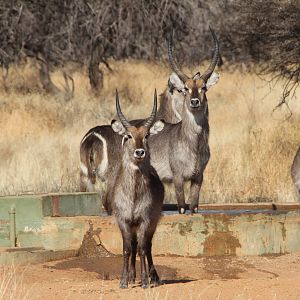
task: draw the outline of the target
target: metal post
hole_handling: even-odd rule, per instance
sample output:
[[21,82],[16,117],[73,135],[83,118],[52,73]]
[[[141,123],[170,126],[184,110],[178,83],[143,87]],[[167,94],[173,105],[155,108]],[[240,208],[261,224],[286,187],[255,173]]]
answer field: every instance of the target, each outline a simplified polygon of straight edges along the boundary
[[16,213],[15,208],[13,205],[10,209],[9,213],[10,229],[10,243],[11,247],[16,247],[16,228],[15,217]]

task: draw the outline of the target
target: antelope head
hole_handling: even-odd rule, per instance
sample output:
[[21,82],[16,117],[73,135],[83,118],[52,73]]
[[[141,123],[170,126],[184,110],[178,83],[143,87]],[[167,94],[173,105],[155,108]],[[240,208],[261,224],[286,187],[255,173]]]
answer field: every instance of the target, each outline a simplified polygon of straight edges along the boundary
[[117,133],[123,136],[122,142],[122,146],[127,153],[130,159],[135,165],[144,162],[145,158],[149,156],[147,138],[151,135],[157,134],[159,132],[164,128],[164,122],[160,120],[155,122],[156,113],[157,109],[157,94],[155,89],[154,102],[152,112],[149,118],[144,121],[142,125],[137,127],[130,124],[122,112],[120,106],[118,93],[116,90],[116,110],[120,121],[113,120],[111,124],[113,130]]
[[215,73],[214,70],[218,62],[219,56],[219,46],[217,38],[213,30],[210,28],[211,33],[214,41],[214,50],[213,57],[210,64],[208,68],[202,75],[198,72],[191,77],[189,77],[180,70],[177,64],[173,55],[172,42],[172,38],[169,39],[168,44],[168,50],[169,62],[173,71],[169,79],[169,86],[173,93],[177,93],[182,94],[186,105],[189,111],[193,113],[201,111],[206,112],[207,110],[207,102],[206,93],[209,88],[218,82],[219,74]]

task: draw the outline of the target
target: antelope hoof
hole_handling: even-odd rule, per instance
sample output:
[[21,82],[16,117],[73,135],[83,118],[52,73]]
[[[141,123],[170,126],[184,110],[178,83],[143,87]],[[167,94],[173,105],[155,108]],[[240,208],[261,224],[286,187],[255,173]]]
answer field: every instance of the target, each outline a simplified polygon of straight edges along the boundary
[[124,289],[128,288],[128,282],[124,280],[121,280],[120,283],[119,287],[122,289]]
[[159,286],[161,283],[160,279],[155,269],[150,275],[150,285],[157,286]]
[[194,213],[197,214],[198,212],[198,207],[196,206],[192,207],[190,207],[190,210],[193,215]]
[[142,288],[144,289],[149,288],[149,283],[148,282],[146,283],[142,283]]
[[129,283],[131,284],[135,284],[135,280],[136,276],[134,274],[130,274],[129,277]]
[[183,207],[179,208],[179,214],[185,214],[185,209],[186,208]]
[[141,285],[143,289],[145,289],[149,287],[149,283],[148,276],[146,277],[147,276],[142,276]]

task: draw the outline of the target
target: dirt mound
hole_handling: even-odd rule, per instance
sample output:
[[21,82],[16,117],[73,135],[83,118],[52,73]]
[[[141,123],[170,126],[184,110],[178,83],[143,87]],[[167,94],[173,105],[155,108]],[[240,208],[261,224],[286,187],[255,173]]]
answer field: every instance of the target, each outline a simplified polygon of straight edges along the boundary
[[81,246],[79,250],[79,256],[82,257],[92,258],[93,257],[114,257],[115,255],[110,252],[103,246],[101,242],[100,235],[101,229],[99,228],[95,230],[93,229],[93,225],[91,222],[89,225],[89,229],[84,236]]

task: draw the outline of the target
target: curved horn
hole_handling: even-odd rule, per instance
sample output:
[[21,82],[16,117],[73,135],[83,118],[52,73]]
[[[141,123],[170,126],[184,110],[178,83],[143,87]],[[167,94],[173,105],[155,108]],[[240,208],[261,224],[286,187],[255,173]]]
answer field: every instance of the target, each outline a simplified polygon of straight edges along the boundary
[[155,88],[154,98],[154,102],[152,111],[150,116],[144,124],[144,127],[149,128],[153,125],[156,115],[157,107],[157,93]]
[[172,35],[174,34],[170,34],[168,40],[168,56],[170,65],[172,69],[184,83],[189,77],[182,72],[177,65],[175,60],[173,56],[173,49],[172,47],[173,39]]
[[127,129],[129,127],[131,127],[131,125],[127,120],[123,114],[121,110],[119,101],[119,97],[117,89],[116,90],[116,108],[117,114],[123,126]]
[[211,27],[209,27],[210,30],[213,37],[214,43],[214,52],[212,60],[209,67],[208,68],[201,76],[202,79],[206,82],[209,78],[214,70],[218,62],[219,56],[219,45],[217,37],[215,33]]

